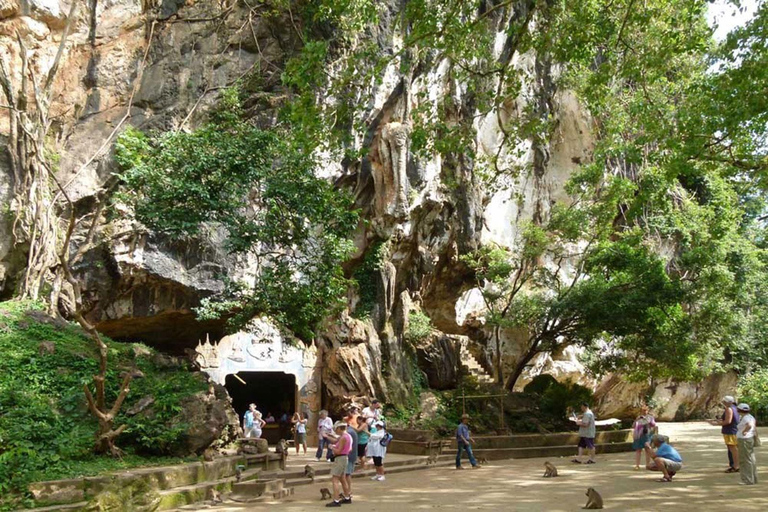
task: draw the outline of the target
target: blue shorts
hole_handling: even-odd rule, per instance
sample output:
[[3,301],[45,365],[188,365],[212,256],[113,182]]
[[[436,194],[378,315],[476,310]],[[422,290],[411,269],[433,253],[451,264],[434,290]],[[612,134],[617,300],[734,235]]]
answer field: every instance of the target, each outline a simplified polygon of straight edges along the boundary
[[632,447],[633,450],[639,450],[644,448],[646,442],[650,443],[651,437],[650,433],[646,435],[642,436],[635,440],[633,440]]

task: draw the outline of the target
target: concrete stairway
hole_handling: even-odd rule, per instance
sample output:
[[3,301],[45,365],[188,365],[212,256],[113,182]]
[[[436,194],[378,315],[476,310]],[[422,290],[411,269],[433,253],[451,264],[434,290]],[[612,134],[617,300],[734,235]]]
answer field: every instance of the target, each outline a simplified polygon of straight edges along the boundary
[[490,384],[494,382],[494,379],[468,350],[468,341],[466,340],[461,343],[460,354],[462,364],[467,370],[469,374],[475,377],[478,381],[480,383]]

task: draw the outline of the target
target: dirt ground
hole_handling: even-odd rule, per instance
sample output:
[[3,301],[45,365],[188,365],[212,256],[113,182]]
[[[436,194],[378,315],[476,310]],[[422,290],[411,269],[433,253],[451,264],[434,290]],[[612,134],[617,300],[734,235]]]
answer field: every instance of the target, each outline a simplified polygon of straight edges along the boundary
[[[571,511],[580,510],[586,502],[585,490],[592,485],[603,495],[606,510],[683,511],[737,510],[742,511],[768,511],[768,452],[763,448],[757,449],[760,477],[765,479],[755,486],[740,486],[739,474],[724,474],[727,464],[726,450],[717,428],[701,422],[660,424],[660,430],[680,452],[684,460],[684,468],[671,483],[658,483],[659,473],[634,470],[634,453],[625,453],[600,456],[596,465],[575,465],[566,458],[552,460],[558,467],[561,476],[554,479],[542,479],[544,458],[493,462],[481,469],[458,471],[452,468],[439,468],[391,475],[383,482],[373,482],[367,478],[353,479],[353,506],[343,506],[347,511],[360,507],[367,511],[398,512],[429,510]],[[320,500],[318,489],[330,483],[296,487],[296,494],[273,505],[259,504],[257,508],[268,508],[288,512],[324,509],[325,502]],[[212,509],[219,511],[243,511],[254,507],[225,505]],[[768,439],[768,428],[763,435]]]

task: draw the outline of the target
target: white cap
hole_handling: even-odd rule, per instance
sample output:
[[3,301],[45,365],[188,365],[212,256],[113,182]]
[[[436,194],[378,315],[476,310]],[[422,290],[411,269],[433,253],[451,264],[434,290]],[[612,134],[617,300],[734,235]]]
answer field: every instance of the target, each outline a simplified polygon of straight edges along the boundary
[[733,396],[727,395],[723,397],[722,402],[727,403],[734,404],[735,402],[735,400]]
[[750,409],[749,405],[745,403],[740,403],[742,404],[737,405],[737,409],[741,411],[749,412],[750,410]]

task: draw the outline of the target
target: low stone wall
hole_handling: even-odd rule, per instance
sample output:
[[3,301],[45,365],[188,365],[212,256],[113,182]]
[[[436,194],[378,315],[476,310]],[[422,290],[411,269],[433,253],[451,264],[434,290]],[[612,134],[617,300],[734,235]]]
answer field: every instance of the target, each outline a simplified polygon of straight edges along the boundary
[[[509,455],[503,458],[515,458],[515,453],[523,454],[525,449],[531,449],[533,454],[537,448],[546,448],[576,446],[579,440],[578,434],[574,432],[566,433],[506,435],[502,436],[472,436],[475,440],[473,450],[507,450]],[[443,453],[456,450],[456,440],[451,438],[438,439],[430,431],[418,431],[392,430],[394,437],[388,451],[394,453],[417,455],[426,455],[436,452]],[[627,443],[631,443],[632,430],[628,429],[609,431],[598,431],[594,442],[598,445],[612,445],[623,446]]]
[[86,502],[114,501],[115,497],[123,497],[129,501],[140,494],[153,495],[150,509],[161,508],[173,508],[165,505],[170,503],[187,504],[195,501],[189,496],[176,496],[172,491],[181,488],[189,489],[183,492],[201,494],[200,499],[206,499],[207,487],[196,485],[207,482],[230,486],[234,482],[237,466],[262,468],[264,470],[284,469],[285,459],[279,455],[270,452],[265,453],[223,457],[209,462],[197,462],[172,466],[141,468],[98,476],[73,479],[39,482],[30,484],[29,489],[38,507],[44,506]]

